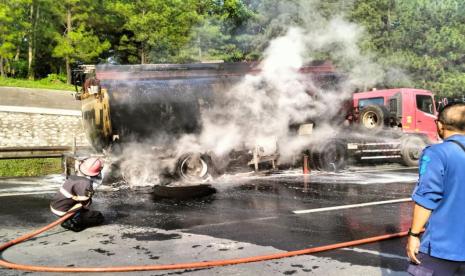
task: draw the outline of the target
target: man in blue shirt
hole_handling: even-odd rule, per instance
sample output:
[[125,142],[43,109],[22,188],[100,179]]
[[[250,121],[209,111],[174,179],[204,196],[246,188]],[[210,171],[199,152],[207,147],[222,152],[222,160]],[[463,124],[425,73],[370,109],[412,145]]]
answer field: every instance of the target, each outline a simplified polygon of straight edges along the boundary
[[[419,176],[419,181],[413,192],[412,198],[415,203],[414,207],[412,224],[410,229],[406,249],[408,257],[412,263],[408,268],[408,272],[413,275],[454,275],[461,265],[465,263],[465,104],[461,103],[445,107],[438,115],[437,126],[438,134],[445,142],[428,147],[424,150],[420,161]],[[425,226],[426,229],[420,241],[420,233]]]

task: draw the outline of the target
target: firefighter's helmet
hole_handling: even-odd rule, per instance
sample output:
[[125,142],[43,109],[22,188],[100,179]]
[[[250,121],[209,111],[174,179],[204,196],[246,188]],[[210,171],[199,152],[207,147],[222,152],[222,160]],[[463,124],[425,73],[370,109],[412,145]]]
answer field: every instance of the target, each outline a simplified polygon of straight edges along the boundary
[[91,157],[86,159],[79,165],[79,169],[84,175],[91,176],[96,176],[99,174],[103,167],[103,163],[101,159],[93,157]]

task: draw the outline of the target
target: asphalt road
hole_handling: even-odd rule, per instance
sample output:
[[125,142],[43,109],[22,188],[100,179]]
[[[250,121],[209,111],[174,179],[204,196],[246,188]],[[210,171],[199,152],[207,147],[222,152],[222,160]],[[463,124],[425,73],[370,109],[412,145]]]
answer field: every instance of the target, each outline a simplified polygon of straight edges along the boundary
[[[3,254],[3,258],[21,263],[72,267],[157,264],[203,261],[253,256],[307,248],[402,231],[409,228],[412,204],[408,199],[417,179],[416,170],[397,166],[390,166],[354,168],[340,173],[325,173],[313,172],[307,177],[296,171],[267,175],[246,174],[224,176],[212,183],[217,192],[206,191],[206,195],[195,198],[187,197],[199,193],[189,189],[180,199],[164,199],[154,195],[151,190],[130,190],[123,186],[115,190],[103,186],[94,197],[93,208],[102,211],[107,219],[104,225],[75,233],[57,227],[33,240],[6,250]],[[377,243],[284,259],[207,269],[128,273],[120,275],[349,275],[404,275],[408,263],[404,253],[405,239],[396,239]],[[45,178],[0,179],[0,241],[7,241],[29,231],[49,223],[55,219],[48,209],[48,202],[63,180],[61,176],[50,176]],[[0,269],[0,275],[25,275],[30,273]],[[322,208],[340,206],[335,210]],[[373,204],[364,206],[352,206],[365,203]]]

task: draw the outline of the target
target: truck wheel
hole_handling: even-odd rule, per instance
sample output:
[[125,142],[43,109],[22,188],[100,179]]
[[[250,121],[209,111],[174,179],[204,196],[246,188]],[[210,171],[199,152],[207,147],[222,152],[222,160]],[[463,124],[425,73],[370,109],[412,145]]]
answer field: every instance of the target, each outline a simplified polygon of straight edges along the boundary
[[389,124],[389,114],[387,110],[384,106],[376,105],[369,105],[362,110],[360,114],[360,118],[359,120],[361,125],[365,128],[369,130],[380,130],[385,126]]
[[183,182],[201,182],[206,181],[212,178],[212,176],[215,176],[215,171],[211,157],[205,154],[193,153],[189,153],[181,156],[178,160],[176,167],[176,176],[180,178]]
[[318,146],[318,150],[314,151],[312,155],[313,161],[315,168],[325,171],[338,171],[344,169],[347,163],[347,155],[346,148],[343,143],[335,140],[332,140]]
[[403,163],[407,166],[418,166],[420,157],[423,150],[426,146],[426,145],[425,141],[421,138],[417,136],[409,136],[404,138],[403,138],[401,142],[401,154],[403,161]]

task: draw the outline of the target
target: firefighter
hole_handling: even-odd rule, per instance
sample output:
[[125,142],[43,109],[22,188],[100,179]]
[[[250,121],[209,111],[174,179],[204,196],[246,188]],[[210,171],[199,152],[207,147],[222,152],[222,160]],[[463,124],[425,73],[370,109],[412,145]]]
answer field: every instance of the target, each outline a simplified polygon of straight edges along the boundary
[[94,189],[100,185],[103,178],[102,172],[103,166],[102,160],[93,157],[84,160],[77,165],[77,175],[69,177],[51,201],[50,208],[54,214],[61,217],[68,212],[77,210],[74,216],[63,222],[61,225],[64,228],[77,232],[81,231],[89,227],[100,225],[104,219],[103,215],[98,211],[94,211],[89,209],[92,201],[92,197],[94,193]]

